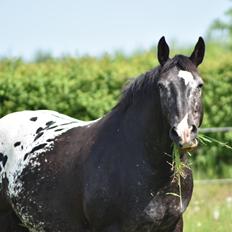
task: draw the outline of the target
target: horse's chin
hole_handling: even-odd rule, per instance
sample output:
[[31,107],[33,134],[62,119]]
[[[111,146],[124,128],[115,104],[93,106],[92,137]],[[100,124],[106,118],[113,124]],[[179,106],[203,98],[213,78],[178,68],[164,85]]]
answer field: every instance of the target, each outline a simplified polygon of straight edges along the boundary
[[198,140],[196,139],[194,139],[191,144],[185,145],[179,148],[181,152],[186,153],[186,152],[190,152],[196,150],[198,146]]

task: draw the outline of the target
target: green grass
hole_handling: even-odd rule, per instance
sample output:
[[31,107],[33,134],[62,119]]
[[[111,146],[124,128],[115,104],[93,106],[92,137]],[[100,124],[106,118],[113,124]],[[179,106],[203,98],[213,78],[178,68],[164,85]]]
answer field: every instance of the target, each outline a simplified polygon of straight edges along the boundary
[[[173,144],[172,157],[173,160],[171,164],[170,162],[171,168],[174,174],[173,175],[173,179],[177,180],[179,192],[177,195],[177,193],[169,192],[166,194],[171,195],[178,197],[180,200],[180,208],[184,207],[183,206],[182,201],[182,191],[181,182],[181,178],[184,178],[184,180],[186,176],[184,171],[186,167],[187,168],[191,168],[188,165],[188,164],[183,163],[180,158],[180,151],[177,145]],[[190,153],[187,154],[191,155]]]
[[201,141],[199,142],[205,145],[211,145],[213,143],[217,144],[219,146],[223,147],[227,149],[232,150],[232,146],[229,145],[225,142],[220,141],[212,137],[207,136],[202,134],[199,134],[198,136],[198,140]]
[[193,197],[188,208],[184,215],[184,231],[187,232],[231,232],[232,230],[232,184],[205,184],[197,183],[194,187]]

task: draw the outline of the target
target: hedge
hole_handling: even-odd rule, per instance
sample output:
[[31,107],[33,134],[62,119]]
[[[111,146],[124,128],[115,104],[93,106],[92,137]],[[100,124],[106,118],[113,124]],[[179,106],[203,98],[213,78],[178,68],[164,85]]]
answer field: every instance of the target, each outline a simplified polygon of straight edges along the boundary
[[[28,109],[32,110],[39,109],[46,109],[55,110],[60,112],[82,120],[89,120],[97,118],[103,115],[107,112],[115,105],[119,98],[122,86],[132,77],[135,77],[157,65],[157,61],[155,55],[155,51],[151,50],[146,52],[134,54],[130,56],[126,56],[122,54],[108,55],[107,54],[100,57],[94,57],[86,56],[77,58],[69,57],[59,58],[61,59],[50,58],[44,61],[27,63],[20,59],[2,59],[0,62],[0,117],[12,112]],[[204,63],[200,67],[200,72],[205,82],[204,93],[204,99],[205,113],[203,127],[209,127],[232,126],[232,54],[222,48],[213,46],[209,47]],[[227,176],[232,175],[232,168],[228,168],[232,163],[232,156],[230,151],[212,145],[209,147],[203,147],[199,149],[196,155],[193,155],[193,164],[200,170],[206,170],[206,176]],[[232,133],[211,134],[209,135],[224,141],[228,141],[231,145],[232,137]],[[184,51],[187,55],[190,51]]]

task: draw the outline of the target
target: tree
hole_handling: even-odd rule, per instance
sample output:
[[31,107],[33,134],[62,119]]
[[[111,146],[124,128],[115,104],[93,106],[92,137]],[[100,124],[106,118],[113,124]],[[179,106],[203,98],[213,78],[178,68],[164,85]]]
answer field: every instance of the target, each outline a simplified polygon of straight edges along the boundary
[[220,42],[221,41],[226,42],[232,49],[232,8],[231,8],[225,12],[225,20],[219,19],[214,20],[212,24],[210,26],[207,32],[207,39],[210,41],[215,41],[215,40]]

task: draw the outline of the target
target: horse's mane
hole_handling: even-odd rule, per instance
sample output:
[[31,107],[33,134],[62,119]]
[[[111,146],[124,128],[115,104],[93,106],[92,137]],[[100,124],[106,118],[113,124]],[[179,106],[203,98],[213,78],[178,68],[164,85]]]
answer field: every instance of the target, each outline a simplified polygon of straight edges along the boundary
[[160,75],[161,72],[165,72],[169,70],[175,66],[177,66],[179,69],[191,72],[197,72],[196,66],[194,65],[188,57],[181,55],[177,55],[173,58],[168,60],[163,67],[159,66],[158,66],[151,70],[132,79],[126,85],[123,89],[122,92],[121,98],[117,106],[120,105],[127,106],[133,102],[137,97],[149,96],[151,97],[155,95],[155,90],[154,90],[157,80]]
[[122,105],[127,106],[127,105],[132,103],[135,99],[149,95],[152,93],[152,89],[154,90],[155,83],[159,75],[160,71],[160,66],[159,66],[141,75],[134,79],[131,79],[125,86],[122,91],[121,100],[120,98],[119,104]]

